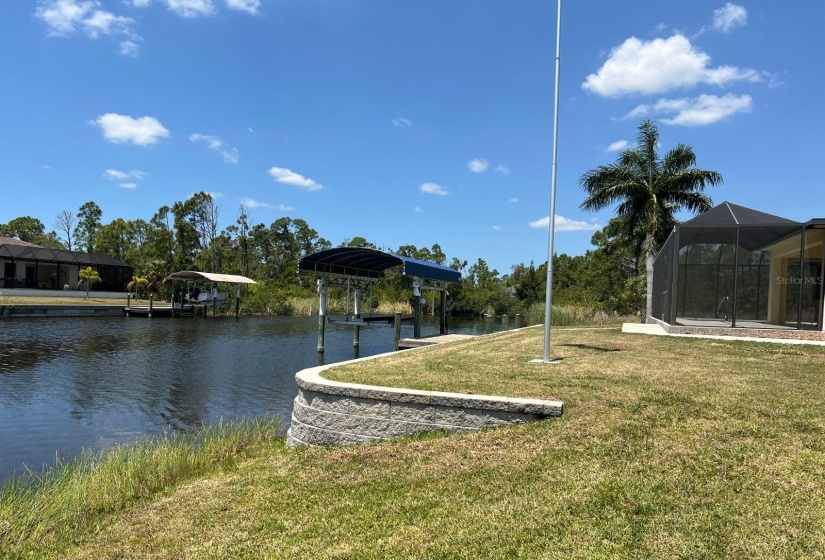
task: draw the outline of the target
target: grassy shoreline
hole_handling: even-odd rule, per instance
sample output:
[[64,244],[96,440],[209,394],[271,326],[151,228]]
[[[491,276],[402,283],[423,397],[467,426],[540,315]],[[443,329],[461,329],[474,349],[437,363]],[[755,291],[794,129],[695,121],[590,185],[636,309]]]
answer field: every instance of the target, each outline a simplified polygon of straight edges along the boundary
[[[45,538],[5,533],[0,542],[0,556],[50,558],[265,558],[535,558],[563,556],[573,558],[784,558],[821,557],[825,552],[825,438],[825,389],[821,383],[825,352],[822,347],[627,335],[616,329],[560,329],[554,332],[554,356],[563,358],[561,365],[529,364],[528,359],[541,356],[542,329],[526,329],[334,368],[324,375],[340,380],[425,389],[563,399],[566,414],[559,419],[456,435],[431,434],[402,441],[338,449],[284,449],[282,439],[250,445],[228,466],[126,501],[121,507],[94,514],[83,524],[45,533]],[[0,526],[15,513],[2,501]]]

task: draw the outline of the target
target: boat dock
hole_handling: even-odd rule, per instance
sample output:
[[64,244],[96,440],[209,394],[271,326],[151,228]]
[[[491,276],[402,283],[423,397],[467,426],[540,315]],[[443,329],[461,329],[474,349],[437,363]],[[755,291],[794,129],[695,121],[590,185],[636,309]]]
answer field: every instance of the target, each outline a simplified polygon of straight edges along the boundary
[[399,340],[399,349],[409,349],[440,344],[442,343],[453,342],[475,337],[475,335],[463,334],[445,334],[421,338],[404,338]]

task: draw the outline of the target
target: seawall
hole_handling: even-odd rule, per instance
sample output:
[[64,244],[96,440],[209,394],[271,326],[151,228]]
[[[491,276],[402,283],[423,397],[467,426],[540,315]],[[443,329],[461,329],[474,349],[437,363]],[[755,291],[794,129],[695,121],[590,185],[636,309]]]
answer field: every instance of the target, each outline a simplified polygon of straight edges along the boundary
[[[344,364],[339,363],[305,369],[295,374],[299,392],[294,402],[291,427],[288,432],[288,445],[341,445],[386,440],[434,430],[471,431],[503,424],[517,424],[561,416],[563,411],[563,402],[393,388],[332,381],[322,377],[322,371]],[[362,359],[378,359],[392,354],[385,354]]]

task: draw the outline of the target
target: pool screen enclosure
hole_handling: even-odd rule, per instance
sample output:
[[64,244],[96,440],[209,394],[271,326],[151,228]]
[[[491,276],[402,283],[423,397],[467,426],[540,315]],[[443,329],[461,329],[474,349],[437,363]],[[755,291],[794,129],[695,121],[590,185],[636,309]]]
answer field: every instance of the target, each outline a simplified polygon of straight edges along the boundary
[[822,296],[823,244],[825,220],[814,220],[802,223],[725,202],[705,213],[676,227],[660,251],[654,263],[652,317],[671,325],[731,328],[813,329],[822,330]]

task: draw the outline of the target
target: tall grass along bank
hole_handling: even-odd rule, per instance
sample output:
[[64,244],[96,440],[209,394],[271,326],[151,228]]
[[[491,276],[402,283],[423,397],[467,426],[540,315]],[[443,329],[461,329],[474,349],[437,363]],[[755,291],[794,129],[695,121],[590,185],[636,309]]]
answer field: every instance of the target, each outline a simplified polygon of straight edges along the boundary
[[278,419],[260,419],[210,426],[188,434],[177,433],[118,446],[111,450],[98,453],[88,453],[67,462],[58,461],[54,466],[39,473],[31,471],[11,479],[0,491],[0,550],[14,550],[17,546],[39,542],[60,542],[86,531],[102,516],[125,508],[139,500],[149,498],[182,482],[234,468],[251,448],[277,440]]

